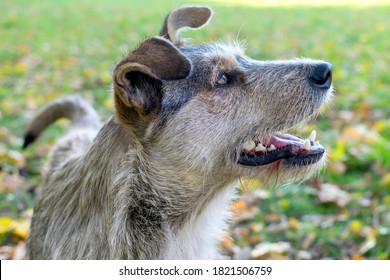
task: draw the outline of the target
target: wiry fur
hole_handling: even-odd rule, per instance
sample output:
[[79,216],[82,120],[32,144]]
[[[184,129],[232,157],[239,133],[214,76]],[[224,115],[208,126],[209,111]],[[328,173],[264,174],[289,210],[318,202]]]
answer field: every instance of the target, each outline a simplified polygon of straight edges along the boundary
[[[44,179],[42,191],[37,199],[28,244],[29,257],[33,259],[209,259],[218,257],[218,243],[226,226],[229,202],[235,192],[235,182],[241,177],[258,178],[263,180],[302,180],[310,176],[323,166],[325,157],[317,163],[304,166],[283,165],[283,160],[259,167],[244,166],[237,163],[242,143],[250,139],[265,137],[290,128],[312,116],[328,97],[331,89],[319,89],[311,85],[307,77],[320,62],[306,59],[288,61],[266,62],[255,61],[245,56],[242,50],[219,44],[195,46],[184,45],[176,39],[176,31],[185,26],[198,27],[207,22],[211,14],[207,7],[187,7],[176,10],[168,17],[160,35],[146,40],[118,64],[114,72],[113,81],[116,114],[101,127],[95,112],[88,107],[83,116],[77,115],[75,109],[85,107],[84,102],[76,96],[58,100],[58,104],[72,104],[63,116],[73,118],[79,128],[74,129],[54,147],[49,159],[50,171]],[[33,120],[27,134],[36,138],[43,129],[35,129],[47,126],[57,118],[42,118],[43,115],[56,114],[51,104]],[[215,82],[221,72],[229,73],[233,82],[225,87],[217,87]],[[201,18],[196,20],[190,16]]]

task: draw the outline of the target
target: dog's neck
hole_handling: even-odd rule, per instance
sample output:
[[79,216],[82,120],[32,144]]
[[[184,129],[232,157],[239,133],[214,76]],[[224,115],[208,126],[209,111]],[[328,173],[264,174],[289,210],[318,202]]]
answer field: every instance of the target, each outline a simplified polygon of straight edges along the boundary
[[[125,258],[146,258],[158,255],[165,258],[191,258],[216,257],[217,241],[225,228],[228,204],[234,192],[234,188],[230,182],[213,178],[199,174],[194,175],[183,172],[182,167],[172,165],[168,162],[161,162],[165,159],[153,157],[145,152],[142,145],[131,131],[120,126],[113,117],[106,124],[99,133],[90,151],[94,151],[106,141],[114,141],[122,146],[105,145],[114,147],[111,151],[106,150],[107,156],[113,163],[108,166],[116,166],[114,174],[110,174],[110,178],[114,178],[108,193],[112,202],[111,208],[115,211],[111,226],[112,235],[111,245],[118,248],[117,252],[123,251],[123,243],[127,240],[132,240],[133,248]],[[122,230],[125,225],[127,230]],[[215,251],[209,247],[215,247]],[[154,242],[156,246],[151,246]]]

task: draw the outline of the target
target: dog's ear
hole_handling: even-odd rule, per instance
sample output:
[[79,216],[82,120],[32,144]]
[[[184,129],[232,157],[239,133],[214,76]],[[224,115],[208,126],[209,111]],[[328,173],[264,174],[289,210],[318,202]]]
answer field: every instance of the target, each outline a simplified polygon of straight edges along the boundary
[[191,63],[172,43],[165,39],[160,37],[153,37],[146,40],[142,43],[124,59],[117,65],[114,71],[113,83],[115,96],[115,102],[117,113],[122,121],[129,122],[129,118],[140,117],[144,119],[156,114],[160,107],[162,95],[162,80],[172,80],[185,78],[191,72]]
[[177,35],[179,30],[186,27],[194,28],[198,28],[208,23],[208,22],[212,15],[212,11],[210,8],[202,6],[185,6],[177,9],[171,12],[165,19],[163,27],[160,32],[160,36],[162,36],[174,42],[178,41]]

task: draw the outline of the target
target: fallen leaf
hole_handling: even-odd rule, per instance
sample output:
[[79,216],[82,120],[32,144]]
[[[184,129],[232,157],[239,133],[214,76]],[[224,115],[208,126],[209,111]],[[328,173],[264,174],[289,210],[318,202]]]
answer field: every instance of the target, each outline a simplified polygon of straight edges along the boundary
[[331,184],[326,183],[321,185],[320,189],[317,193],[317,195],[319,199],[322,203],[330,203],[330,202],[334,203],[341,208],[346,206],[350,200],[350,195],[346,192],[340,189],[338,186]]
[[381,133],[382,132],[387,128],[389,124],[388,120],[380,120],[374,123],[374,128],[377,132]]
[[233,245],[233,240],[230,236],[226,235],[220,242],[220,246],[224,249],[227,250],[231,250],[231,249]]
[[299,252],[298,250],[297,257],[300,259],[307,260],[311,260],[313,258],[311,253],[307,251],[300,250]]
[[283,210],[285,210],[289,208],[290,206],[290,201],[287,199],[282,199],[278,201],[278,203]]
[[382,179],[382,184],[386,186],[386,187],[390,187],[390,172],[389,172],[385,174]]
[[299,227],[299,220],[293,217],[292,217],[288,219],[288,221],[290,229],[295,230],[297,230]]
[[109,73],[105,72],[103,73],[98,77],[97,82],[100,84],[109,84],[111,81],[111,75]]
[[240,199],[236,201],[231,204],[230,209],[233,214],[236,221],[240,221],[244,220],[251,219],[257,214],[259,210],[257,206],[252,203],[248,203],[248,202],[245,198]]
[[14,223],[14,226],[13,233],[18,236],[22,238],[22,239],[26,239],[29,233],[30,227],[30,223],[28,220],[24,219],[20,219]]
[[20,241],[14,248],[12,256],[13,261],[14,260],[22,260],[26,258],[26,243],[22,241]]
[[252,258],[257,259],[262,257],[268,254],[279,254],[286,253],[291,247],[290,243],[286,242],[278,242],[276,243],[265,243],[257,245],[252,252]]
[[364,260],[364,258],[361,254],[355,253],[354,255],[353,253],[352,259],[355,260]]
[[26,72],[27,68],[25,64],[23,63],[18,63],[16,64],[15,65],[15,71],[18,73],[22,73]]
[[355,219],[354,221],[353,219],[350,225],[350,229],[351,229],[353,233],[358,234],[362,231],[363,226],[361,222],[360,221]]
[[0,260],[9,260],[13,258],[14,248],[15,247],[9,246],[0,246]]
[[14,227],[14,220],[9,217],[0,217],[0,234],[3,234],[11,231]]
[[375,247],[376,243],[376,239],[374,238],[370,238],[366,240],[362,245],[359,250],[359,252],[362,256],[363,255],[371,249]]
[[262,239],[260,235],[253,235],[249,237],[248,238],[248,243],[252,245],[255,245],[260,243],[261,241],[262,243]]
[[21,166],[22,165],[24,165],[24,158],[22,154],[14,150],[10,150],[10,151],[2,153],[0,153],[0,161],[9,163],[9,164]]
[[90,78],[92,77],[94,73],[92,69],[90,68],[84,68],[83,71],[83,76],[86,78]]

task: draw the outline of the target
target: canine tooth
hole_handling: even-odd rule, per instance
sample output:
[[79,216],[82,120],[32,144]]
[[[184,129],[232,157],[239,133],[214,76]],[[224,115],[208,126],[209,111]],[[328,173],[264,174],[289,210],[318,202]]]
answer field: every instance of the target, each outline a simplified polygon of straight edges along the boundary
[[266,146],[265,148],[261,143],[257,143],[259,144],[255,147],[255,151],[265,151],[266,150]]
[[243,144],[243,149],[249,151],[253,149],[253,147],[254,149],[256,145],[254,141],[252,140],[248,141]]
[[313,130],[308,138],[310,141],[314,142],[316,138],[316,132],[317,131]]
[[276,148],[272,143],[268,149],[270,151],[276,150]]
[[306,139],[303,144],[302,147],[302,149],[306,150],[310,150],[311,144],[310,145],[310,140],[308,139]]

